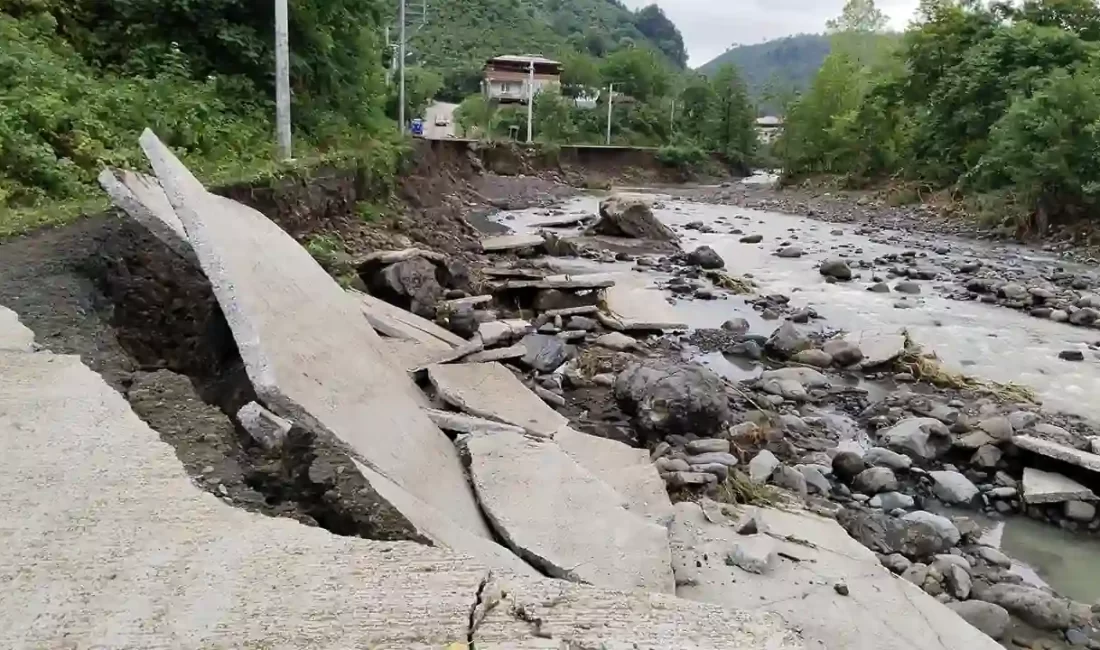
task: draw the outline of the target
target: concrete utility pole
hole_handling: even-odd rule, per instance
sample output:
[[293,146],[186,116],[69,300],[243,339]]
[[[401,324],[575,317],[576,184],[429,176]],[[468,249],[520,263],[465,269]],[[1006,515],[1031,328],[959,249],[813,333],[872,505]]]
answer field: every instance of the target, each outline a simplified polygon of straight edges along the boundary
[[292,159],[291,121],[291,105],[289,72],[288,0],[275,0],[275,38],[276,60],[276,115],[277,141],[280,155],[283,160]]
[[535,66],[534,59],[530,59],[529,64],[528,93],[527,120],[527,134],[526,143],[532,143],[533,131],[532,125],[533,115],[534,81],[534,72]]
[[606,132],[606,144],[611,145],[611,123],[612,115],[613,89],[614,84],[609,82],[608,89],[608,108]]
[[398,118],[400,131],[403,135],[406,129],[405,120],[405,72],[406,64],[405,60],[406,56],[406,0],[399,0],[399,44],[398,48],[399,68],[399,97]]

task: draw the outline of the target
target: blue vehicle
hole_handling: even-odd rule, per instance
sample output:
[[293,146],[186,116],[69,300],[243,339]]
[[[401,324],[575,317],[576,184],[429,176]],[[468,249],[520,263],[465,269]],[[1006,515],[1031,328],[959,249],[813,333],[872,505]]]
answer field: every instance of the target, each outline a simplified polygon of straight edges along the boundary
[[416,118],[411,121],[411,126],[410,130],[412,135],[418,137],[423,137],[424,131],[424,123],[422,119]]

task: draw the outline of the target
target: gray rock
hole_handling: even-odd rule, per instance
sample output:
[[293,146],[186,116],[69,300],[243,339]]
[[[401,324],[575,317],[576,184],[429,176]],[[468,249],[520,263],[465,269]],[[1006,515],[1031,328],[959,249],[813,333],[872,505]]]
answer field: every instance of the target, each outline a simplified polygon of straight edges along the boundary
[[903,281],[896,284],[893,290],[900,293],[915,295],[921,293],[921,288],[918,283],[911,281]]
[[769,353],[784,359],[790,358],[802,350],[808,349],[811,345],[810,340],[797,329],[794,324],[787,322],[775,330],[769,338],[765,346]]
[[437,278],[437,267],[433,262],[418,255],[376,270],[363,279],[371,294],[430,320],[435,317],[436,305],[443,297],[443,289]]
[[1100,312],[1092,308],[1086,307],[1073,312],[1069,317],[1070,324],[1086,326],[1095,323],[1100,316]]
[[858,475],[866,469],[866,464],[859,454],[852,451],[842,451],[834,456],[832,462],[832,467],[834,475],[839,479],[843,481],[850,482]]
[[975,594],[978,599],[998,605],[1030,625],[1045,630],[1064,630],[1072,624],[1071,612],[1066,602],[1038,588],[1022,585],[999,583],[983,589]]
[[638,341],[631,336],[618,332],[611,332],[600,336],[596,339],[595,344],[601,347],[617,351],[630,351],[639,347]]
[[1090,522],[1096,515],[1096,506],[1090,503],[1082,501],[1066,501],[1063,506],[1063,512],[1065,517],[1073,521],[1086,522]]
[[735,318],[726,321],[721,325],[721,329],[732,332],[736,334],[746,334],[750,329],[750,324],[745,318]]
[[881,508],[887,512],[891,512],[897,509],[907,510],[913,508],[915,504],[914,498],[905,494],[896,491],[877,493],[869,502],[869,506]]
[[942,550],[947,550],[959,543],[961,536],[959,530],[950,520],[945,517],[924,511],[917,511],[906,515],[902,518],[909,523],[927,525],[935,532]]
[[561,339],[555,336],[542,334],[530,334],[521,339],[520,344],[526,348],[527,352],[521,359],[522,363],[535,370],[542,373],[552,372],[562,365],[571,355],[570,347]]
[[469,339],[478,331],[480,324],[477,319],[476,312],[473,306],[468,304],[459,304],[447,317],[447,326],[450,331],[463,338]]
[[693,440],[687,443],[686,448],[689,454],[702,454],[712,452],[728,453],[730,450],[730,444],[729,440],[713,438],[707,438],[703,439]]
[[577,315],[571,317],[565,327],[568,330],[575,330],[590,331],[596,329],[598,325],[598,323],[595,319],[584,316]]
[[1069,319],[1069,315],[1067,311],[1060,309],[1053,309],[1050,315],[1050,319],[1055,322],[1067,322]]
[[649,204],[641,200],[613,196],[602,201],[599,206],[600,220],[590,228],[589,233],[594,234],[628,238],[664,241],[675,241],[678,237],[655,217]]
[[929,473],[933,481],[933,491],[937,497],[946,503],[953,504],[972,504],[979,495],[979,490],[973,483],[959,472],[951,471],[934,471]]
[[290,422],[272,413],[255,402],[249,402],[238,411],[237,419],[240,424],[259,445],[269,451],[280,447],[285,440],[292,426]]
[[998,289],[998,293],[1004,297],[1011,300],[1021,300],[1027,298],[1029,294],[1026,288],[1018,284],[1013,283],[1009,283],[1002,286]]
[[956,545],[960,538],[959,532],[951,522],[942,517],[921,511],[913,512],[900,517],[895,517],[885,513],[855,509],[842,509],[837,516],[837,520],[851,536],[872,550],[884,554],[899,553],[908,557],[925,557],[946,551]]
[[980,446],[971,459],[971,464],[977,467],[985,469],[991,469],[995,468],[1001,459],[1002,453],[998,447],[990,444]]
[[739,240],[741,243],[753,244],[761,242],[763,238],[763,236],[759,234],[754,234],[750,235],[746,235]]
[[800,247],[791,245],[792,246],[786,246],[778,249],[775,254],[781,258],[798,258],[803,255],[803,251]]
[[729,453],[717,452],[709,452],[701,454],[686,457],[685,460],[691,465],[721,464],[730,467],[736,466],[739,462],[736,456]]
[[833,357],[822,350],[812,349],[803,350],[795,354],[792,359],[794,362],[816,367],[823,368],[831,366],[833,362]]
[[826,260],[821,265],[819,271],[822,276],[832,277],[842,281],[847,281],[852,279],[853,275],[852,271],[845,260],[839,259]]
[[980,631],[994,639],[1001,639],[1005,634],[1010,623],[1010,616],[1007,610],[998,605],[978,600],[968,600],[970,601],[948,603],[947,607]]
[[895,553],[881,556],[880,560],[883,565],[894,574],[901,575],[910,569],[912,562],[899,553]]
[[1086,632],[1078,628],[1072,628],[1065,631],[1065,636],[1070,645],[1082,647],[1090,645],[1090,639]]
[[654,462],[659,472],[667,473],[672,472],[687,472],[691,469],[689,464],[681,458],[661,457]]
[[771,476],[775,469],[779,466],[780,462],[773,453],[767,450],[762,450],[749,462],[748,466],[750,479],[757,483],[765,483]]
[[870,466],[887,467],[896,471],[909,469],[912,465],[912,459],[906,456],[882,447],[874,447],[867,451],[862,460]]
[[905,337],[900,334],[884,334],[880,335],[862,334],[852,334],[845,338],[859,345],[864,356],[862,367],[873,368],[891,363],[905,352]]
[[978,428],[991,436],[994,440],[1001,441],[1010,439],[1013,435],[1014,431],[1011,421],[1007,417],[999,416],[983,420],[978,424]]
[[807,487],[826,497],[831,491],[831,484],[821,471],[816,467],[808,465],[798,465],[794,468],[801,472],[806,481]]
[[704,245],[697,248],[687,255],[687,262],[691,265],[700,267],[704,269],[720,269],[724,267],[725,263],[721,256],[709,246]]
[[808,489],[806,480],[802,473],[791,467],[780,465],[775,470],[772,475],[772,481],[776,486],[790,490],[804,497],[808,494]]
[[827,342],[823,345],[823,351],[831,356],[832,360],[839,366],[843,367],[857,364],[863,360],[863,353],[859,346],[849,341],[841,339],[835,339]]
[[977,549],[977,555],[987,562],[995,566],[1009,569],[1012,565],[1012,560],[1006,555],[997,549],[989,546],[982,546]]
[[906,569],[902,572],[902,578],[919,587],[926,581],[929,573],[929,568],[927,564],[919,563],[913,563]]
[[752,573],[763,574],[770,572],[777,560],[778,545],[776,540],[765,534],[756,534],[743,536],[735,542],[726,559],[727,563]]
[[704,464],[694,464],[690,466],[692,472],[708,473],[714,475],[720,483],[728,479],[730,466],[725,464],[715,463],[706,463]]
[[909,456],[915,460],[932,460],[944,454],[950,449],[952,441],[948,429],[938,420],[931,418],[910,418],[901,421],[881,434],[880,438],[885,442],[888,447]]
[[1063,360],[1077,362],[1084,361],[1084,353],[1079,350],[1064,350],[1059,352],[1058,357]]
[[972,578],[966,570],[957,565],[947,566],[944,576],[947,587],[951,594],[962,601],[969,597],[972,587]]
[[865,470],[855,477],[853,484],[854,488],[859,491],[870,495],[874,495],[883,492],[897,491],[898,483],[893,471],[888,468],[882,467],[873,467]]
[[697,366],[658,360],[647,360],[629,365],[619,376],[614,391],[616,401],[624,413],[631,416],[634,425],[642,436],[651,439],[661,439],[670,434],[692,434],[708,437],[721,435],[731,416],[722,380],[710,370]]

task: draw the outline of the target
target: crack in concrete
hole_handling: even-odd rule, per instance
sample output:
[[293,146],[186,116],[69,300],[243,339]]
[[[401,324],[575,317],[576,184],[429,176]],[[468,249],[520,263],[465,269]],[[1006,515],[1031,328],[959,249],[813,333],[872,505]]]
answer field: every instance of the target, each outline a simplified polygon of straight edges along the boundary
[[493,577],[492,571],[487,571],[480,582],[477,589],[474,602],[470,609],[467,633],[466,643],[468,650],[476,650],[475,641],[475,635],[478,627],[485,617],[495,604],[493,603],[486,607],[483,611],[479,611],[485,598],[485,593],[486,589]]

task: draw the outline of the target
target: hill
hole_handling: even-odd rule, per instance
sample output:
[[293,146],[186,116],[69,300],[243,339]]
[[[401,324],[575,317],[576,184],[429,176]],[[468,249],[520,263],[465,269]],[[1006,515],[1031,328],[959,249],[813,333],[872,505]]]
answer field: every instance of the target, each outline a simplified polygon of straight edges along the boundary
[[444,79],[444,94],[456,99],[477,91],[482,67],[486,59],[499,54],[535,54],[563,58],[572,53],[588,54],[600,58],[620,49],[635,46],[649,47],[658,51],[674,66],[684,68],[687,58],[680,32],[655,4],[634,12],[615,0],[448,0],[434,5],[429,3],[427,21],[412,34],[410,62],[441,72]]
[[816,34],[802,34],[757,44],[734,47],[697,69],[704,74],[714,74],[723,64],[732,63],[738,67],[754,96],[759,97],[768,89],[779,91],[800,90],[807,87],[829,52],[830,44],[828,36]]

